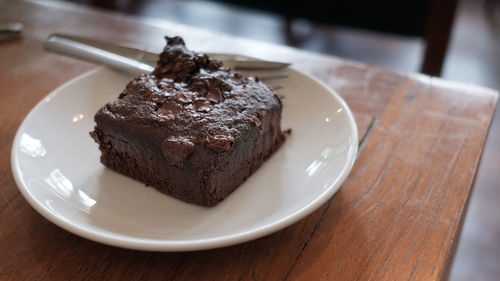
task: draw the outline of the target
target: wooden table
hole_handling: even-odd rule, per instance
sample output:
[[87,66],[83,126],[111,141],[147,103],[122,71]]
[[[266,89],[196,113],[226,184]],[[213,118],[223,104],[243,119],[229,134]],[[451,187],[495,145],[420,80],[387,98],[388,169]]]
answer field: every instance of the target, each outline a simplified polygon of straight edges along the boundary
[[[134,18],[118,14],[101,12],[69,4],[47,1],[0,3],[0,21],[20,21],[25,24],[24,39],[0,44],[0,143],[0,191],[0,280],[7,280],[109,280],[148,279],[159,280],[241,280],[327,280],[440,280],[444,277],[457,242],[468,199],[498,95],[495,91],[470,85],[454,83],[416,74],[408,75],[333,57],[315,54],[285,47],[226,36],[158,20]],[[290,61],[298,68],[318,78],[341,94],[355,113],[360,133],[364,138],[360,155],[351,174],[335,197],[303,220],[279,232],[248,243],[209,251],[174,253],[143,252],[116,248],[88,241],[63,230],[49,222],[31,208],[18,191],[11,173],[9,156],[14,135],[23,118],[40,99],[67,80],[95,67],[90,64],[44,52],[42,44],[49,34],[58,31],[96,37],[154,51],[162,49],[164,35],[182,35],[191,49],[206,51],[236,52],[261,58]]]

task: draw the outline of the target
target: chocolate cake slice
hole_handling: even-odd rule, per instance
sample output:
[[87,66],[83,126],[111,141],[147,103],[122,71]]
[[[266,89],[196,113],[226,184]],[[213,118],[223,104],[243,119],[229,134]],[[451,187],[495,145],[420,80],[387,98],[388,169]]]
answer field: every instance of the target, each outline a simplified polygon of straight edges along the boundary
[[107,167],[154,187],[160,191],[187,202],[210,206],[215,205],[226,197],[248,177],[283,143],[285,136],[280,127],[282,105],[277,95],[256,78],[244,76],[238,72],[223,67],[220,61],[210,59],[206,55],[187,50],[181,37],[166,38],[167,43],[152,74],[145,74],[133,79],[115,101],[110,102],[100,109],[94,117],[96,125],[91,135],[98,144],[101,152],[101,162]]

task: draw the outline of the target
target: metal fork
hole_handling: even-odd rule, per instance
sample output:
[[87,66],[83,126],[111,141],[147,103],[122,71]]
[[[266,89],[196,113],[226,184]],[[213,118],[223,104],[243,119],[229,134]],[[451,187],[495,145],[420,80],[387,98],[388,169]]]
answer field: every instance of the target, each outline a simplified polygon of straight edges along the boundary
[[[152,72],[159,55],[142,50],[118,45],[111,43],[83,37],[61,34],[51,34],[45,43],[46,50],[56,53],[108,66],[112,68],[127,72],[135,75],[139,74]],[[280,79],[288,77],[286,69],[290,64],[286,63],[253,59],[249,59],[239,56],[220,54],[208,54],[210,57],[221,60],[226,67],[230,67],[242,72],[246,75],[253,76],[257,76],[263,80],[269,80]]]

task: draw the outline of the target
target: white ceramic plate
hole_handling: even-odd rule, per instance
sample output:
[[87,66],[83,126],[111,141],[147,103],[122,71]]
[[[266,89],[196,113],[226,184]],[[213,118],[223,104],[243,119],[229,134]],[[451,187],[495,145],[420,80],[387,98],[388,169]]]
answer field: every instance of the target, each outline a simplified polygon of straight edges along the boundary
[[338,190],[352,168],[357,152],[357,128],[351,112],[345,103],[337,94],[314,79],[293,69],[284,89],[278,94],[285,95],[282,128],[292,128],[292,134],[281,148],[253,175],[233,193],[216,207],[208,208],[185,203],[158,192],[152,188],[105,168],[99,161],[98,145],[88,136],[94,125],[93,116],[101,106],[117,97],[131,77],[105,68],[100,68],[69,81],[51,93],[32,110],[21,125],[14,140],[12,151],[12,170],[19,189],[30,204],[47,219],[70,232],[104,244],[133,249],[161,251],[182,251],[207,249],[231,245],[258,238],[284,228],[311,213],[325,202]]

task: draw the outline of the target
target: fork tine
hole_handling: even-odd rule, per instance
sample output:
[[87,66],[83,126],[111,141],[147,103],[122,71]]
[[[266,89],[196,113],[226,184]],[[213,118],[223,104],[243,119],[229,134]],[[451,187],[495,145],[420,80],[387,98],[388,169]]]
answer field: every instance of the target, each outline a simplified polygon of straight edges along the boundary
[[229,59],[222,60],[225,67],[231,67],[237,70],[280,70],[289,67],[290,65],[289,63],[285,63],[272,61],[256,60],[251,60],[235,59],[237,60]]
[[284,88],[286,86],[283,84],[279,84],[275,85],[267,85],[269,88],[275,91],[279,90]]
[[264,70],[260,71],[257,70],[253,71],[239,71],[243,74],[247,76],[253,76],[257,77],[262,80],[270,80],[288,78],[288,73],[284,71],[274,71]]

